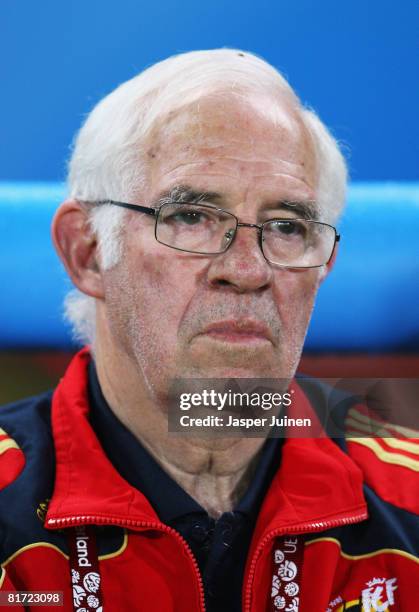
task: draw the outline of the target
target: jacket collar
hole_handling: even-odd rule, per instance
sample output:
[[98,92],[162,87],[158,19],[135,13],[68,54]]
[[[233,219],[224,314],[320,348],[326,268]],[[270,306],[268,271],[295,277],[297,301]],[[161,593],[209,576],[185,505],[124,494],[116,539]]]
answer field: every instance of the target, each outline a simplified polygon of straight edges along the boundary
[[[76,355],[54,393],[52,403],[52,424],[56,458],[56,476],[54,490],[47,515],[45,526],[53,529],[58,521],[68,520],[72,517],[84,517],[86,522],[111,522],[116,519],[129,523],[160,523],[158,516],[144,495],[125,481],[119,474],[107,458],[88,420],[89,407],[87,385],[87,368],[90,358],[89,349],[85,348]],[[362,477],[359,468],[328,437],[316,438],[287,438],[283,444],[281,465],[271,484],[261,509],[256,530],[262,535],[269,530],[315,522],[339,520],[365,511],[365,502],[362,492]],[[307,414],[316,422],[315,414],[308,400],[299,386],[294,383],[294,414],[298,407],[298,415]]]
[[56,458],[56,474],[54,490],[47,515],[45,526],[50,528],[56,520],[84,516],[106,518],[117,518],[143,522],[159,522],[158,517],[146,498],[136,489],[130,486],[119,474],[107,458],[88,420],[89,407],[87,381],[87,368],[91,357],[87,347],[74,357],[53,395],[52,404],[52,426]]
[[280,468],[273,480],[260,512],[255,534],[255,539],[264,537],[268,532],[278,530],[288,533],[293,533],[325,530],[331,527],[364,520],[367,516],[366,502],[363,493],[363,479],[361,470],[324,432],[308,399],[299,385],[294,380],[291,387],[294,395],[289,417],[298,418],[308,417],[312,422],[308,432],[317,437],[302,437],[302,431],[294,432],[296,437],[287,437],[284,444]]

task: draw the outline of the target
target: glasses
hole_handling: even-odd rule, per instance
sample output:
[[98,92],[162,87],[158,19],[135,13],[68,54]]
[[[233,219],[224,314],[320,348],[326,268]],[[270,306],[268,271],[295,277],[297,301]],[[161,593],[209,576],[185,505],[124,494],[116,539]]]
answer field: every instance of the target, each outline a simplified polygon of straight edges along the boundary
[[176,250],[205,255],[214,255],[226,252],[233,243],[239,227],[254,228],[258,231],[260,248],[267,261],[278,266],[294,268],[314,268],[327,264],[332,257],[336,243],[341,239],[334,226],[321,222],[299,218],[274,218],[260,224],[241,223],[235,215],[210,203],[180,202],[164,203],[159,209],[110,200],[103,200],[94,203],[99,204],[110,204],[150,215],[155,217],[155,237],[158,242]]

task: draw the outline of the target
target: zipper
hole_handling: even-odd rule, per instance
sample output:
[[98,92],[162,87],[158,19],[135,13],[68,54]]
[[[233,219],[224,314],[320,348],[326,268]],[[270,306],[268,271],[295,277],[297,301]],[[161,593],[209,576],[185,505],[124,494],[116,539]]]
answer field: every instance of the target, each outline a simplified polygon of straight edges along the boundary
[[201,608],[201,612],[205,612],[205,599],[204,588],[202,579],[198,564],[189,545],[177,531],[170,527],[162,523],[146,521],[122,520],[118,518],[108,517],[101,517],[88,515],[77,516],[47,520],[47,525],[51,528],[55,529],[73,527],[86,524],[101,525],[110,525],[133,529],[137,527],[148,529],[154,529],[174,536],[185,548],[192,563],[198,582]]
[[246,588],[244,607],[244,612],[250,612],[251,608],[251,594],[256,565],[262,551],[265,546],[276,537],[288,535],[299,535],[307,533],[313,533],[323,531],[332,528],[351,524],[359,522],[368,518],[367,511],[339,519],[327,521],[321,521],[309,523],[304,523],[294,526],[289,526],[272,530],[265,536],[259,544],[253,556],[250,567]]
[[[87,515],[82,515],[57,519],[47,519],[47,525],[55,529],[71,527],[84,524],[111,525],[134,529],[136,528],[154,529],[174,536],[185,548],[192,563],[198,582],[200,597],[201,611],[205,612],[205,599],[203,583],[198,564],[189,546],[182,536],[174,529],[162,523],[146,521],[122,520],[118,518]],[[366,519],[368,515],[366,511],[357,514],[329,521],[320,521],[308,523],[271,530],[260,542],[252,558],[246,588],[244,607],[244,612],[250,612],[251,606],[251,591],[257,562],[264,547],[276,537],[287,535],[296,535],[308,533],[314,533],[337,527],[356,523]]]

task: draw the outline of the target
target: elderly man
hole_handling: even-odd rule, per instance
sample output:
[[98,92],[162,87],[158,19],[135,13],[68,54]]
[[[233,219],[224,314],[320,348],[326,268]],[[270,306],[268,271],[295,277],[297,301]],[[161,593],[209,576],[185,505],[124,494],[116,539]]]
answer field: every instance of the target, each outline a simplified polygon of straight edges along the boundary
[[390,488],[385,464],[375,458],[363,484],[364,456],[329,438],[204,437],[175,435],[168,430],[167,400],[174,379],[276,379],[293,394],[293,410],[316,417],[316,393],[305,393],[294,378],[317,291],[333,262],[338,236],[334,226],[344,202],[346,169],[337,144],[313,112],[304,108],[289,85],[274,68],[251,54],[229,49],[182,54],[157,64],[116,89],[95,107],[78,135],[70,164],[69,197],[56,212],[52,232],[56,248],[78,292],[69,296],[66,309],[78,334],[91,345],[75,357],[55,392],[2,409],[0,423],[7,449],[1,456],[2,597],[22,608],[32,610],[37,590],[41,601],[63,605],[63,610],[89,610],[158,612],[301,610],[409,610],[417,604],[418,573],[417,500],[411,493]]

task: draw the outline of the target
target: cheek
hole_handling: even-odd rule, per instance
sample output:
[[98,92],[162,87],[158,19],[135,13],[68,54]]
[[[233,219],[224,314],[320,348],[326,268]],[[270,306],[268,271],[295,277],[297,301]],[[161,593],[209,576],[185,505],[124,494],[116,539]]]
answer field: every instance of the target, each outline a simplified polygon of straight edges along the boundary
[[[190,302],[195,294],[204,265],[202,261],[195,260],[191,257],[154,242],[146,245],[147,252],[140,252],[138,248],[130,253],[128,261],[132,262],[127,273],[130,286],[131,298],[130,302],[135,312],[137,332],[141,330],[141,335],[147,335],[149,342],[154,340],[171,346],[175,343],[182,320]],[[138,330],[139,325],[142,329]]]
[[274,284],[274,297],[279,313],[282,324],[288,332],[296,333],[300,336],[304,336],[311,314],[319,285],[319,273],[317,269],[312,270],[296,271],[287,270],[279,271],[278,275]]

